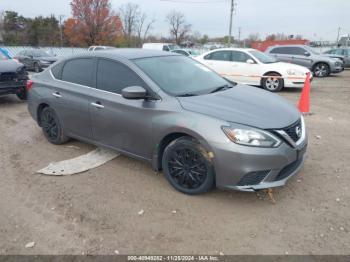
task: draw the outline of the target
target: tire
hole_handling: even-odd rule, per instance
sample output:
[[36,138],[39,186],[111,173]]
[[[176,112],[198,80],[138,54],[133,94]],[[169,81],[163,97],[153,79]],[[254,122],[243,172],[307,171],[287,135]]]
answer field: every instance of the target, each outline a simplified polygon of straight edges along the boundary
[[215,186],[215,173],[213,165],[209,157],[207,152],[203,146],[195,140],[188,137],[180,137],[169,144],[165,149],[162,160],[163,173],[170,184],[177,190],[183,193],[191,195],[200,194],[210,191]]
[[269,73],[264,76],[267,76],[262,79],[262,87],[266,90],[272,92],[277,92],[281,91],[284,87],[284,80],[281,78],[275,78],[272,76],[276,76],[280,77],[282,76],[276,73]]
[[37,73],[41,72],[41,69],[38,63],[34,63],[34,72]]
[[328,64],[324,63],[319,63],[315,65],[313,69],[313,73],[315,77],[326,77],[330,75],[330,68]]
[[52,143],[57,145],[65,143],[69,140],[69,138],[65,136],[63,132],[62,127],[58,118],[57,115],[53,109],[49,107],[46,107],[41,111],[40,116],[40,124],[42,128],[44,135],[48,141]]
[[27,92],[25,88],[21,88],[19,92],[17,93],[16,94],[16,95],[19,99],[24,101],[27,100]]

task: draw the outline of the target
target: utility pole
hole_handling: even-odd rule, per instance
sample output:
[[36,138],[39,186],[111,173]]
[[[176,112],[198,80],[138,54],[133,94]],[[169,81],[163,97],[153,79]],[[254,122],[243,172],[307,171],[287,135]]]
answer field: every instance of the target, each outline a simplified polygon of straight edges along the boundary
[[238,40],[239,46],[241,46],[240,42],[241,36],[241,27],[239,27]]
[[337,41],[336,42],[338,46],[339,43],[339,39],[340,35],[341,27],[338,27]]
[[232,36],[232,22],[233,18],[234,6],[235,2],[234,4],[234,0],[231,0],[230,16],[229,32],[228,44],[230,45],[231,44]]
[[63,44],[63,37],[62,22],[62,18],[65,16],[63,15],[59,15],[59,20],[60,34],[60,45],[62,48]]

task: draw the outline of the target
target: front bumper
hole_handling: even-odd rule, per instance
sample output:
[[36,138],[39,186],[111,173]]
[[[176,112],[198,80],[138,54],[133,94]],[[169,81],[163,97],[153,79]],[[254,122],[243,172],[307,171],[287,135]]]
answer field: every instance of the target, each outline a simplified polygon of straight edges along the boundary
[[[300,88],[304,87],[305,82],[306,78],[304,80],[302,79],[298,79],[290,78],[286,77],[284,80],[284,86],[288,88]],[[313,75],[311,72],[310,81],[311,83],[313,80]]]
[[333,66],[331,69],[331,73],[339,73],[343,71],[344,71],[344,66],[343,65],[341,66]]
[[214,153],[214,164],[216,175],[216,185],[218,188],[239,190],[242,191],[252,191],[274,187],[283,186],[290,178],[298,173],[302,167],[306,159],[307,135],[304,140],[294,148],[285,141],[277,148],[264,148],[250,147],[238,145],[232,142],[220,144],[211,145]]

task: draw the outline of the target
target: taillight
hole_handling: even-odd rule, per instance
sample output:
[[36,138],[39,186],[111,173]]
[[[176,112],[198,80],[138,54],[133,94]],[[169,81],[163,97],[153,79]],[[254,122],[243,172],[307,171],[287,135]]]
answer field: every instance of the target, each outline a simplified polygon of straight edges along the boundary
[[26,89],[28,91],[31,89],[34,83],[32,80],[27,80]]

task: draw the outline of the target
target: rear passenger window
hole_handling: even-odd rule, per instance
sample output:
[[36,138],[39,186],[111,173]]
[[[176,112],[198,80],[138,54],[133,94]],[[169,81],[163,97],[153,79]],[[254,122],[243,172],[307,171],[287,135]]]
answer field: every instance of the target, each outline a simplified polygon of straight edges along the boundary
[[66,62],[63,68],[62,75],[62,80],[73,83],[92,87],[93,67],[93,60],[89,58],[80,58],[78,59],[70,60]]
[[53,75],[55,78],[60,80],[62,79],[61,76],[62,70],[64,63],[60,63],[56,65],[51,68],[51,71]]
[[211,53],[205,56],[204,59],[207,60],[225,61],[231,61],[231,51],[218,51]]
[[145,86],[145,85],[138,75],[131,70],[131,69],[124,65],[120,63],[108,60],[100,59],[98,63],[97,76],[97,87],[98,89],[114,93],[120,94],[122,89],[126,87],[133,86]]
[[270,51],[270,53],[275,54],[283,54],[300,55],[304,55],[306,51],[302,48],[298,47],[277,47],[279,48],[274,48],[274,49]]

